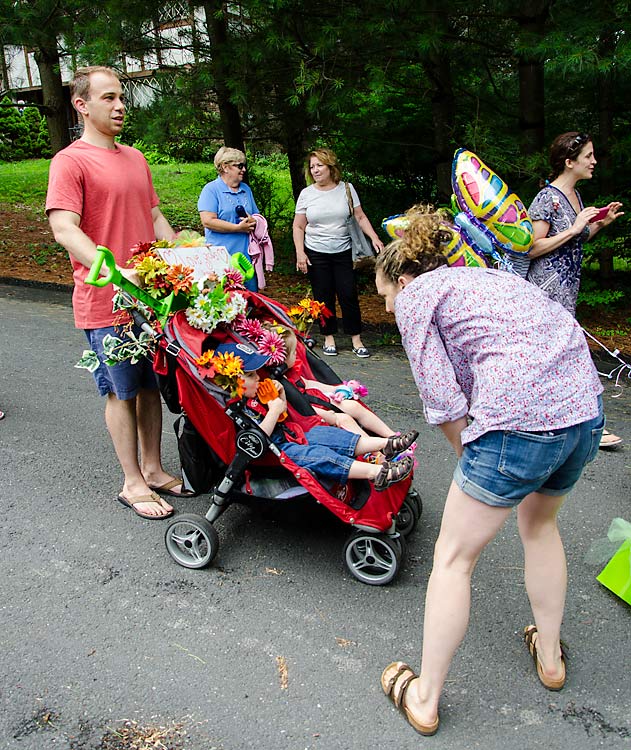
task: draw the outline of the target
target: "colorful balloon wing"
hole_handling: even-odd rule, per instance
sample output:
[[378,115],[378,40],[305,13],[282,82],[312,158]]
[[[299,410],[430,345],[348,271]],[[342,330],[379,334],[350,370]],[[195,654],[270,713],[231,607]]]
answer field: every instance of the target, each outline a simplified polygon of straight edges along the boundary
[[[452,168],[452,186],[453,192],[451,209],[454,216],[453,224],[445,222],[444,228],[449,231],[452,239],[444,245],[449,265],[476,267],[487,267],[493,263],[511,271],[512,265],[504,253],[516,256],[522,256],[527,253],[533,243],[533,227],[523,203],[515,193],[510,192],[505,182],[472,152],[461,148],[455,152]],[[382,221],[382,227],[389,237],[395,240],[403,236],[409,222],[408,216],[402,214],[388,217]]]
[[510,192],[506,183],[472,152],[465,149],[457,149],[452,166],[452,186],[458,207],[466,214],[470,222],[482,234],[503,251],[519,256],[527,253],[533,243],[533,226],[523,203],[515,193]]
[[406,216],[402,214],[394,215],[383,219],[382,224],[383,229],[391,239],[395,240],[401,238],[405,232],[409,222]]
[[444,225],[444,228],[450,231],[451,235],[451,240],[445,244],[444,250],[449,266],[488,267],[488,264],[484,256],[479,252],[465,239],[463,232],[452,226]]
[[[444,244],[444,252],[450,265],[476,267],[487,267],[488,263],[480,252],[468,242],[464,233],[456,226],[445,223],[444,228],[451,234],[451,239]],[[404,234],[409,222],[408,217],[403,214],[388,217],[382,221],[382,227],[389,237],[395,240],[401,238]]]

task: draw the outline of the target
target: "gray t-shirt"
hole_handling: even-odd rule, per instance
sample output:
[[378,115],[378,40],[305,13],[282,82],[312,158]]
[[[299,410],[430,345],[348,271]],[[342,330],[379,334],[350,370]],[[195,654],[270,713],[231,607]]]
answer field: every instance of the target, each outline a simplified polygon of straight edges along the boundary
[[[347,184],[341,181],[336,187],[330,190],[320,190],[315,185],[311,185],[302,190],[297,200],[295,213],[306,215],[307,221],[305,233],[305,246],[312,251],[327,253],[336,253],[351,249],[351,239],[347,225],[347,220],[350,214],[345,186]],[[354,207],[360,206],[360,202],[357,194],[352,184],[348,182]]]

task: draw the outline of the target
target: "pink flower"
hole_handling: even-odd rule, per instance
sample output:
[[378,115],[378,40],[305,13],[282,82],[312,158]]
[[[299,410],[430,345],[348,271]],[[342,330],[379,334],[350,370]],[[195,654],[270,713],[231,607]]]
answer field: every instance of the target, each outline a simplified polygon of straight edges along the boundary
[[237,269],[230,268],[225,271],[225,275],[222,282],[224,291],[235,290],[244,290],[243,276]]
[[244,318],[237,323],[239,324],[234,326],[236,331],[240,333],[250,340],[253,344],[257,344],[265,332],[265,330],[258,319],[250,319]]
[[257,348],[263,355],[270,355],[269,364],[274,365],[282,364],[285,360],[287,354],[285,342],[279,334],[273,331],[268,330],[264,330],[257,343]]

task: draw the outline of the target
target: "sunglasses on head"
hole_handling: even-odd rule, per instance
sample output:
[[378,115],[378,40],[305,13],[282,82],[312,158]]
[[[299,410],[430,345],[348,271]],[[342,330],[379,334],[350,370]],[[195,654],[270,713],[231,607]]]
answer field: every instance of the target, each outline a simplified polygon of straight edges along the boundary
[[246,164],[244,163],[233,163],[234,166],[238,168],[237,169],[241,170],[245,170],[246,168]]
[[586,143],[590,140],[589,134],[585,133],[579,133],[572,141],[570,145],[569,152],[573,153],[579,150]]

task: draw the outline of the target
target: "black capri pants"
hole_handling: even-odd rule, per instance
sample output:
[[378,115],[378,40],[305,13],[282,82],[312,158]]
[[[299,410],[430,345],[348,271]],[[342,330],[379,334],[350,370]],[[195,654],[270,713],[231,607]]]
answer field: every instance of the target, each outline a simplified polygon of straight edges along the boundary
[[320,331],[322,335],[334,335],[338,329],[336,314],[336,297],[339,302],[344,333],[352,336],[361,333],[361,315],[351,249],[335,253],[323,253],[304,248],[311,265],[308,265],[308,276],[312,289],[314,299],[324,303],[328,309],[332,312],[332,316],[326,319],[324,325],[320,325]]

